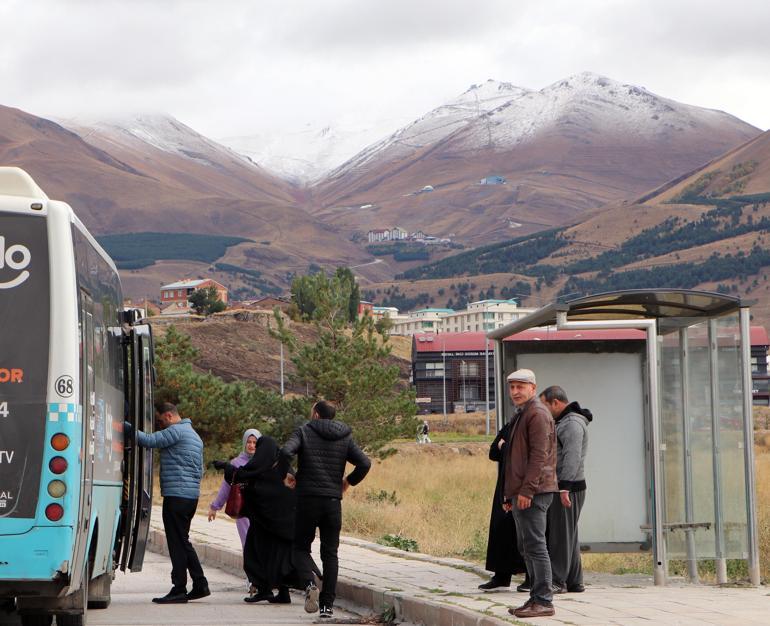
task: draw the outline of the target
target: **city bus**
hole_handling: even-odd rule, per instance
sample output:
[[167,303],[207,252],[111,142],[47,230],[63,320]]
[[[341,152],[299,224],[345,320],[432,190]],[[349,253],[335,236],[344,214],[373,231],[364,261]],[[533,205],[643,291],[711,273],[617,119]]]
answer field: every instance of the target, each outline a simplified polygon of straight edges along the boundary
[[152,492],[152,451],[139,448],[134,435],[124,438],[125,420],[148,432],[153,429],[153,351],[151,329],[131,310],[124,310],[120,281],[115,265],[66,203],[50,200],[29,175],[19,168],[0,167],[0,619],[28,626],[50,625],[55,615],[58,626],[85,625],[88,608],[104,608],[110,603],[110,588],[116,569],[141,571],[149,527]]

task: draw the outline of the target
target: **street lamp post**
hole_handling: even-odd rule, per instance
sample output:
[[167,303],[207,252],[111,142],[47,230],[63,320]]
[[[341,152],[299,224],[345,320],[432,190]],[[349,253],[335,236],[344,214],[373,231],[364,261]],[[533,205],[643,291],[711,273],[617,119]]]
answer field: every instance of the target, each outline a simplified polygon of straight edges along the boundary
[[466,397],[466,370],[467,368],[465,360],[461,360],[462,385],[462,389],[463,405],[465,411],[467,406]]

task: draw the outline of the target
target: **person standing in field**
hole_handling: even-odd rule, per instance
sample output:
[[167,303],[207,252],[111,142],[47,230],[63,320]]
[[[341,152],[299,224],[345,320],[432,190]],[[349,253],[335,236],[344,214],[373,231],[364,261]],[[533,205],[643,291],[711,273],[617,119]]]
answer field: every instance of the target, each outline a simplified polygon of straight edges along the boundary
[[594,419],[591,411],[580,407],[578,402],[569,402],[566,392],[560,386],[550,386],[540,394],[540,398],[554,417],[557,440],[557,471],[559,498],[555,498],[548,512],[548,535],[547,540],[552,567],[554,593],[579,593],[585,591],[578,535],[578,521],[585,501],[586,487],[584,465],[588,444],[588,424]]
[[553,498],[553,494],[557,492],[555,427],[552,415],[537,396],[535,373],[527,369],[520,369],[508,375],[509,395],[513,403],[519,410],[512,427],[510,447],[505,461],[502,509],[513,512],[516,527],[519,549],[524,558],[531,581],[530,598],[523,606],[508,609],[510,613],[519,618],[531,618],[554,615],[551,564],[546,542],[547,513]]
[[[332,619],[338,573],[338,550],[342,519],[341,500],[345,491],[361,482],[369,471],[371,463],[352,438],[350,426],[334,419],[336,412],[334,407],[324,400],[313,404],[310,420],[291,435],[281,450],[281,455],[288,463],[295,455],[299,458],[296,479],[288,472],[285,479],[289,485],[296,485],[297,501],[293,562],[299,579],[305,588],[305,611],[311,613],[320,610],[320,618]],[[323,566],[323,587],[320,593],[313,579],[313,561],[310,552],[317,528],[320,533],[320,553]],[[355,467],[345,478],[344,473],[348,461]]]

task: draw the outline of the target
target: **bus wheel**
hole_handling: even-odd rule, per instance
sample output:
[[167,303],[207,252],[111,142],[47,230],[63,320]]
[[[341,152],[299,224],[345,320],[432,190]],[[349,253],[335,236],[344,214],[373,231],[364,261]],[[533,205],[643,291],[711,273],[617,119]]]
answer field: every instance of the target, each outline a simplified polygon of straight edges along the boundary
[[82,607],[82,612],[73,614],[71,613],[56,613],[56,622],[57,626],[86,626],[89,591],[89,585],[91,566],[90,561],[87,561],[83,574],[83,580],[80,589],[74,594],[73,603],[75,611]]
[[105,609],[109,607],[111,600],[111,596],[110,591],[113,578],[111,574],[107,572],[91,580],[89,585],[88,596],[88,609]]

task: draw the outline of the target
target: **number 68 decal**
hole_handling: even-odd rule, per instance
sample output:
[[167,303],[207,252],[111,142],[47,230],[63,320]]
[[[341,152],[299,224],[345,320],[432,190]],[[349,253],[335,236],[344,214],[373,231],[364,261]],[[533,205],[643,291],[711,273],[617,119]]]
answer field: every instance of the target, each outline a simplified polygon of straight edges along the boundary
[[71,376],[60,376],[55,382],[55,389],[57,394],[63,397],[70,397],[73,393],[74,389],[74,385],[73,380]]

